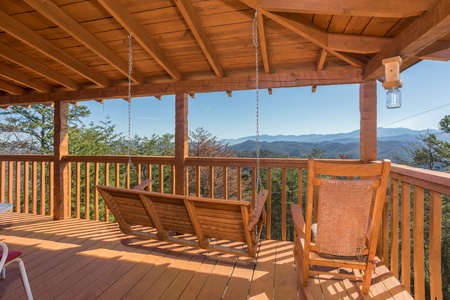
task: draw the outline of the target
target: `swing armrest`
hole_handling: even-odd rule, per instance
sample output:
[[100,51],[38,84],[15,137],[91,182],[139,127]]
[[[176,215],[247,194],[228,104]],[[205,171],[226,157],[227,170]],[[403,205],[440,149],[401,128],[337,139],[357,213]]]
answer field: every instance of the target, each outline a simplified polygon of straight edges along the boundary
[[151,179],[147,179],[145,180],[141,183],[138,185],[132,188],[135,190],[148,190],[149,187],[152,181]]
[[268,190],[261,190],[256,200],[256,206],[253,213],[254,213],[253,218],[250,222],[249,225],[249,230],[252,230],[257,223],[261,221],[266,221],[261,219],[265,217],[264,208],[265,202],[267,198],[268,194]]

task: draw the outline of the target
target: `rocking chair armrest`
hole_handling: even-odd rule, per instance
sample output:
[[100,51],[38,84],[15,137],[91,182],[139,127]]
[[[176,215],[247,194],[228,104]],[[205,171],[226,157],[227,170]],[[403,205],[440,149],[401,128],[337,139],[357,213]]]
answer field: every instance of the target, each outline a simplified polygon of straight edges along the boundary
[[253,218],[249,223],[248,228],[249,226],[249,230],[252,230],[255,225],[259,222],[261,218],[265,218],[265,213],[263,213],[264,209],[265,202],[267,198],[268,194],[268,190],[261,190],[258,195],[256,201],[256,206],[253,213]]
[[301,209],[299,204],[291,204],[291,211],[292,217],[294,224],[295,228],[299,230],[304,234],[305,232],[305,224],[304,219],[302,214]]
[[145,190],[149,188],[147,187],[151,184],[152,180],[151,179],[147,179],[145,180],[141,183],[138,185],[132,188],[135,190]]

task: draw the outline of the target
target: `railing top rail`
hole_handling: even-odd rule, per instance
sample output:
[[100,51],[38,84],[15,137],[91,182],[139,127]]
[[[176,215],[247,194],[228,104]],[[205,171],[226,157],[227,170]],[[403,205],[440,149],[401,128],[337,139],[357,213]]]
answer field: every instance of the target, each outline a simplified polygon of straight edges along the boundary
[[392,179],[396,179],[428,189],[436,191],[443,194],[450,195],[450,174],[448,173],[424,169],[397,164],[392,164],[390,176]]
[[54,156],[53,155],[23,154],[13,154],[9,155],[0,155],[0,161],[27,161],[46,162],[50,162],[54,160]]
[[[89,162],[112,163],[129,163],[129,157],[122,155],[110,155],[106,156],[102,155],[94,156],[96,155],[91,155],[87,156],[83,155],[68,155],[62,157],[62,161],[67,162]],[[131,162],[134,163],[147,164],[145,163],[152,164],[160,164],[167,165],[174,164],[174,156],[131,156]]]

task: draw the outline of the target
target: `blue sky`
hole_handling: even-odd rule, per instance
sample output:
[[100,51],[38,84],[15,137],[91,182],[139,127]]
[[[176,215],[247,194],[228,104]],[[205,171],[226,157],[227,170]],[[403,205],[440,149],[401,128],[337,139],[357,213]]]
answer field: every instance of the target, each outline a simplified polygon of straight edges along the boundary
[[[272,95],[268,95],[267,90],[259,90],[259,133],[270,135],[291,135],[344,133],[359,129],[359,85],[319,86],[314,94],[309,87],[274,89]],[[424,61],[401,73],[403,83],[402,94],[402,108],[388,110],[385,105],[385,91],[378,82],[378,127],[392,128],[403,127],[417,130],[424,129],[437,129],[438,123],[446,114],[450,114],[450,63],[442,62]],[[192,131],[199,127],[203,127],[220,139],[237,138],[256,134],[256,92],[252,91],[234,91],[231,98],[225,92],[211,93],[198,93],[194,99],[189,97],[189,130]],[[156,134],[174,133],[175,123],[174,95],[163,96],[162,102],[153,97],[133,98],[131,105],[131,134],[145,136]],[[93,101],[79,103],[88,106],[92,114],[88,120],[97,123],[109,117],[116,126],[117,131],[122,132],[127,136],[128,128],[128,103],[123,100],[106,100],[103,104]]]

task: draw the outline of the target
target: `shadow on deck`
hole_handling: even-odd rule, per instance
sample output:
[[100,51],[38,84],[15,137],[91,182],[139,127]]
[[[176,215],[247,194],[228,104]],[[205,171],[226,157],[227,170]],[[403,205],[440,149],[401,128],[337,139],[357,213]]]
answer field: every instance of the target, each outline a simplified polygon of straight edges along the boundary
[[[25,264],[35,299],[212,299],[301,299],[306,295],[311,299],[360,299],[361,295],[355,283],[346,281],[311,278],[311,286],[304,292],[297,293],[297,280],[292,251],[293,243],[267,240],[261,243],[257,259],[238,257],[161,242],[131,238],[120,233],[116,224],[74,219],[55,221],[50,217],[46,217],[13,213],[0,214],[0,240],[7,242],[10,247],[22,251]],[[371,299],[405,299],[404,290],[392,276],[385,267],[378,267],[371,289]],[[7,276],[5,280],[0,281],[0,298],[5,299],[26,299],[17,267],[12,266],[7,269]]]

